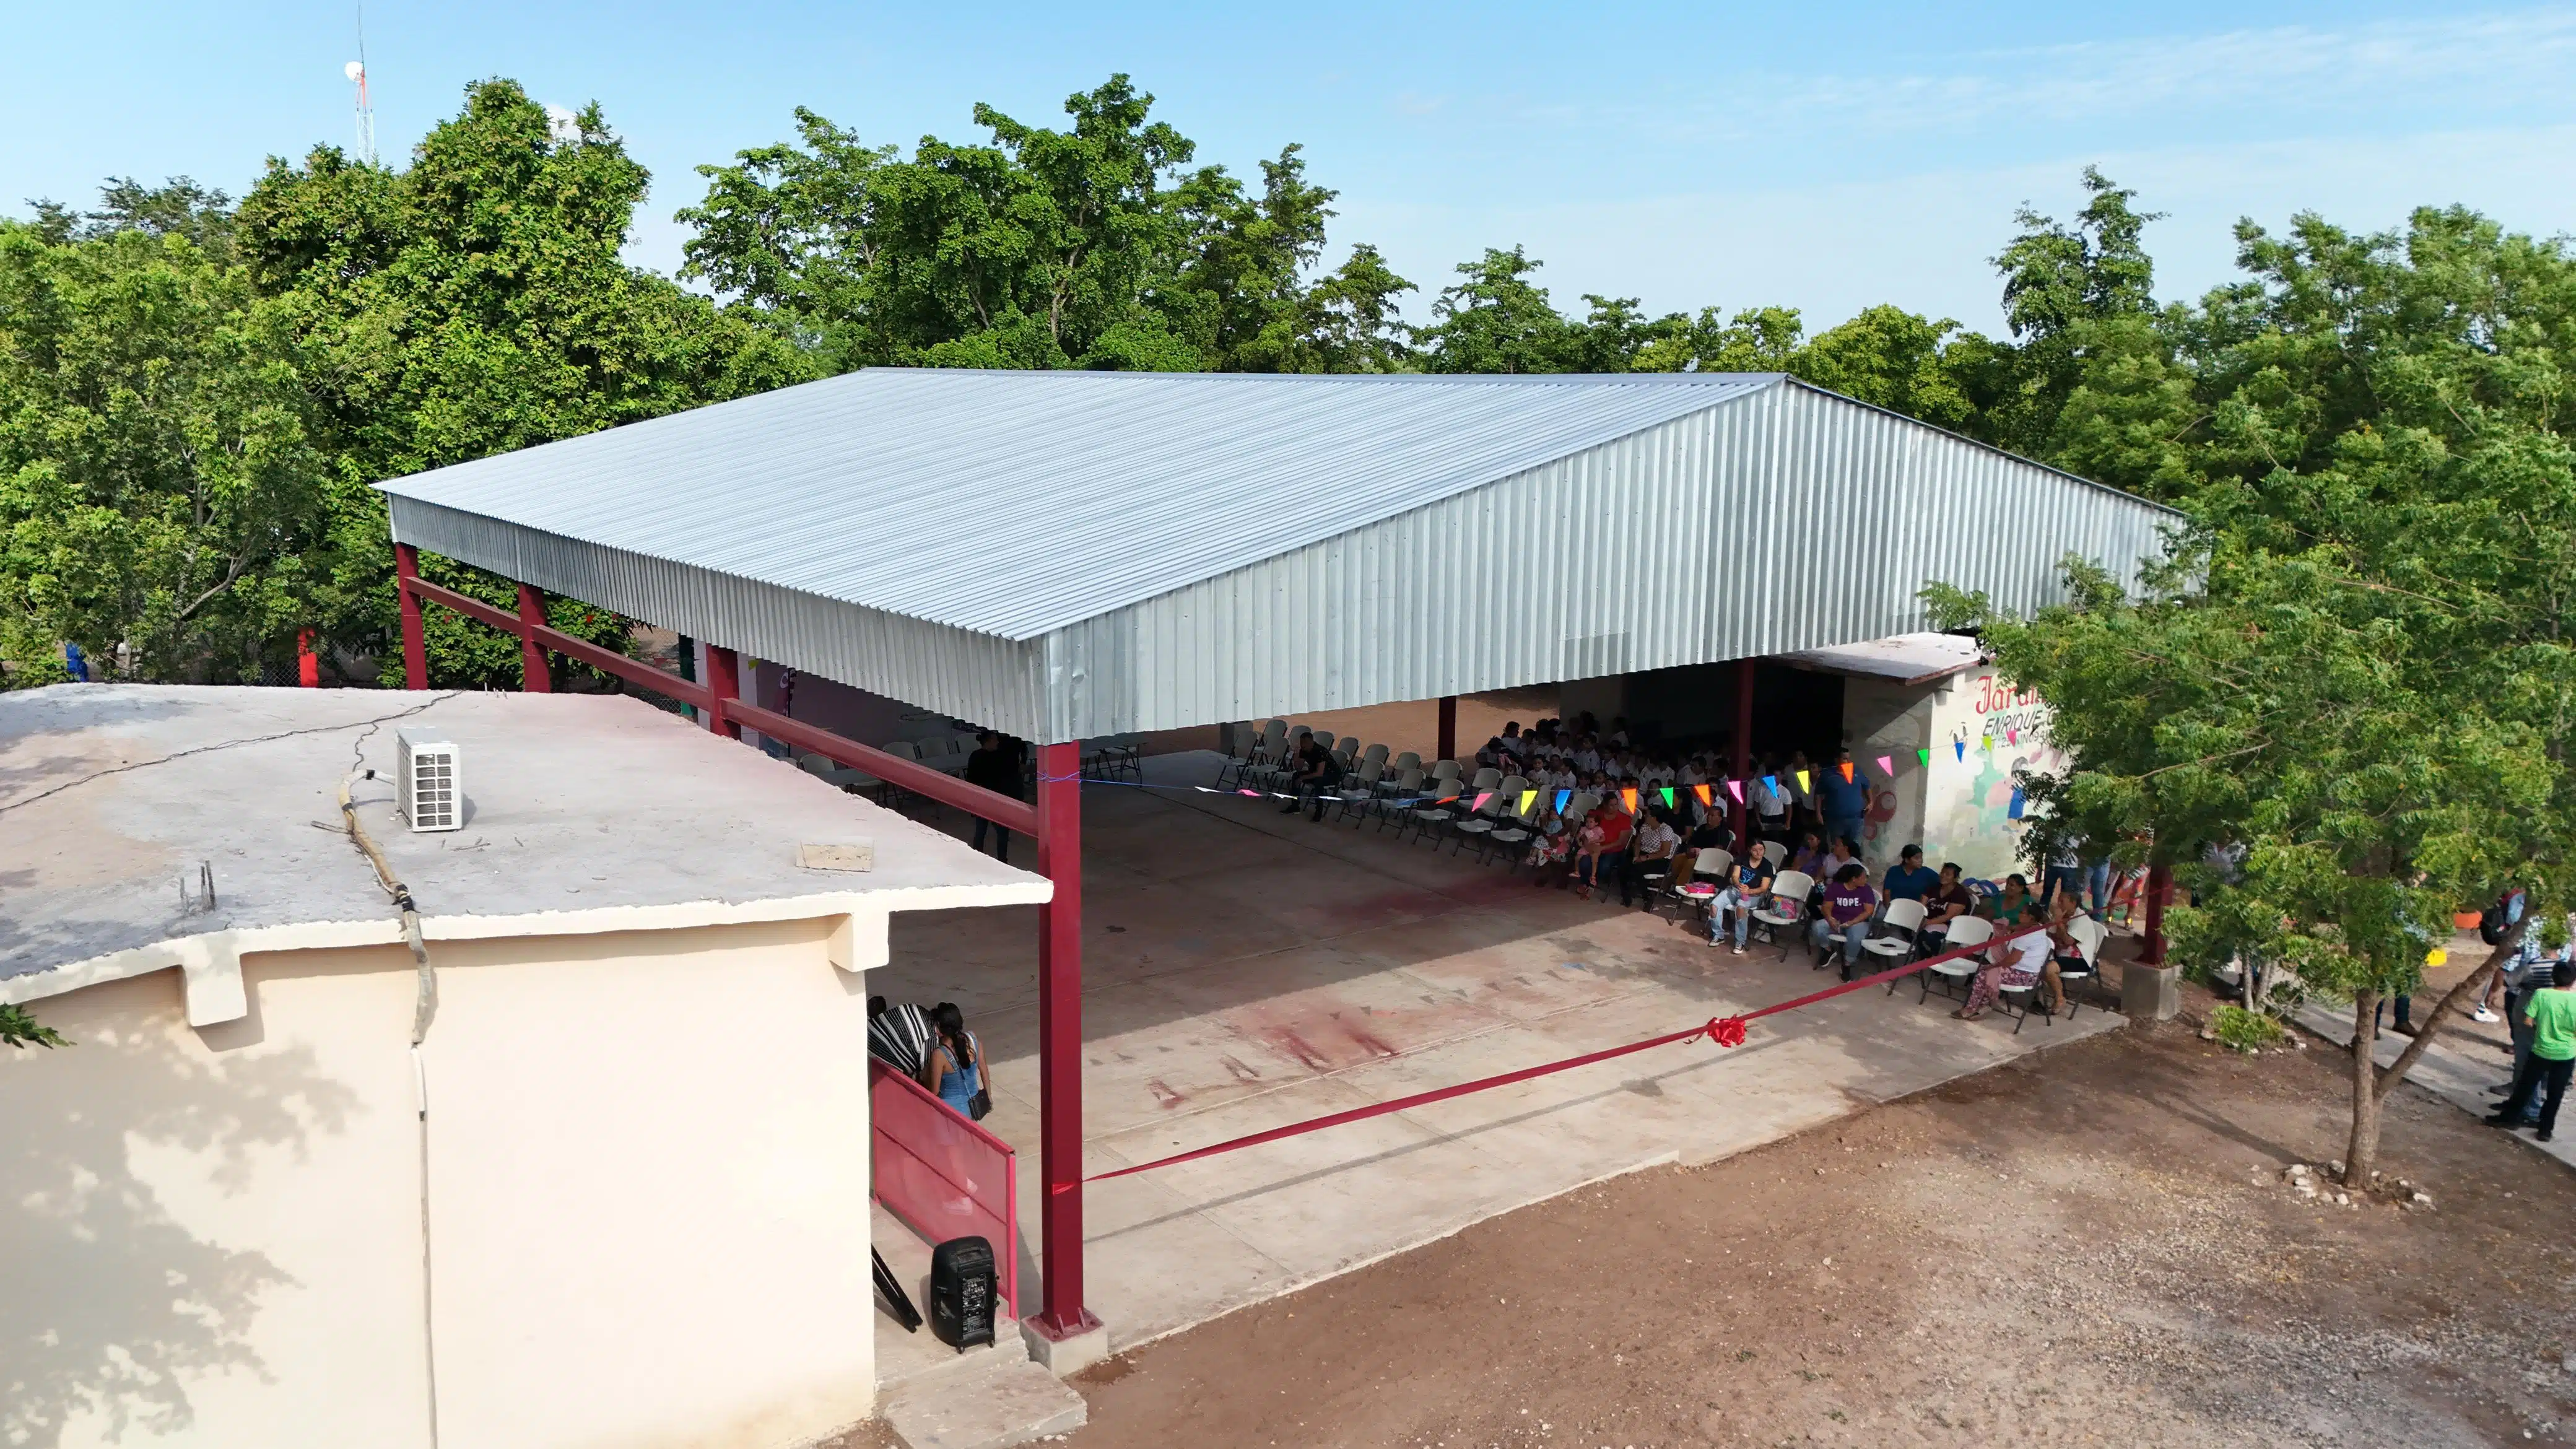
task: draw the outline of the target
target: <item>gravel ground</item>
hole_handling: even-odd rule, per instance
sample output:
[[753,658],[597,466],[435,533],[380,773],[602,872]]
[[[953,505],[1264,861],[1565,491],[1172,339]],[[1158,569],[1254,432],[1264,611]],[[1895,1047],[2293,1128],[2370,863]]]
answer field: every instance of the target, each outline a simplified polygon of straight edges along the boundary
[[2305,1199],[2283,1181],[2283,1169],[2340,1153],[2345,1113],[2341,1055],[2319,1047],[2246,1058],[2214,1049],[2180,1022],[2078,1042],[1706,1168],[1642,1173],[1479,1225],[1453,1238],[1141,1349],[1076,1380],[1092,1407],[1076,1449],[1116,1446],[1681,1446],[1766,1444],[2473,1445],[2576,1442],[2576,1248],[2576,1177],[2410,1088],[2391,1100],[2382,1167],[2429,1192],[2431,1207]]

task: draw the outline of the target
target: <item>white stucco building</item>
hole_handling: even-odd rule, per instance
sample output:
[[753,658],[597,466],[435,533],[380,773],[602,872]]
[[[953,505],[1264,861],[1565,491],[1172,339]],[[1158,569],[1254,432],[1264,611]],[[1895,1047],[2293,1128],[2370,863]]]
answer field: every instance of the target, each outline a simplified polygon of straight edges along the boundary
[[[0,1209],[0,1341],[10,1359],[0,1441],[45,1445],[370,1446],[453,1446],[794,1444],[866,1418],[874,1405],[864,970],[886,959],[889,912],[1044,901],[1048,883],[630,698],[62,685],[0,696],[0,1000],[25,1003],[73,1046],[0,1053],[0,1147],[11,1189]],[[437,730],[461,751],[463,827],[416,835],[396,812],[390,774],[398,729]],[[417,903],[437,994],[424,1042],[413,1049],[418,975],[392,903],[339,824],[336,792],[355,761],[383,773],[353,787],[359,817]],[[867,871],[802,866],[807,844],[871,846]]]

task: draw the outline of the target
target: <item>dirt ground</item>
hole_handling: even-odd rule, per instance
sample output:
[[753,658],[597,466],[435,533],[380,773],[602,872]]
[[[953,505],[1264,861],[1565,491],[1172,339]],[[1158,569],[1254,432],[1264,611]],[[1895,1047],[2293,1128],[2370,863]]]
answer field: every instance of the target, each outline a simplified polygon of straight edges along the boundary
[[1075,1446],[1611,1446],[1806,1444],[2474,1445],[2576,1441],[2576,1245],[2576,1177],[2407,1087],[2391,1103],[2382,1166],[2425,1186],[2432,1209],[2307,1204],[2281,1183],[2283,1167],[2339,1156],[2346,1112],[2340,1054],[2318,1047],[2245,1058],[2200,1042],[2188,1021],[2077,1042],[1702,1169],[1643,1172],[1472,1227],[1458,1236],[1133,1352],[1076,1380],[1092,1410]]

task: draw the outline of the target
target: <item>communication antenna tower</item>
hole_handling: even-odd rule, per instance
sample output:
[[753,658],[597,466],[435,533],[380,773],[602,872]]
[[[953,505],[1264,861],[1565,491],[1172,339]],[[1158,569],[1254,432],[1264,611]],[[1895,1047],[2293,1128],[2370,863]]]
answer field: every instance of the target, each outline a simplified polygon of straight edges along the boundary
[[344,75],[355,85],[355,117],[357,150],[364,163],[372,166],[376,160],[374,120],[368,86],[363,33],[363,10],[361,6],[358,12],[357,36],[359,58],[344,64]]

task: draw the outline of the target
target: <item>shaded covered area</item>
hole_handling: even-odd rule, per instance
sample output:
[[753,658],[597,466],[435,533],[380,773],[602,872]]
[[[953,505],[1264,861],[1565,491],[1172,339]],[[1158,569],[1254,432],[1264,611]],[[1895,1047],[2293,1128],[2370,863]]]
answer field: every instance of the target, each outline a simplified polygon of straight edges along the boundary
[[[974,999],[996,1042],[1007,1137],[1043,1159],[1021,1182],[1040,1216],[1044,1306],[1029,1325],[1036,1351],[1094,1335],[1082,1265],[1156,1223],[1245,1231],[1173,1182],[1234,1170],[1211,1162],[1095,1194],[1109,1215],[1085,1225],[1083,1171],[1147,1153],[1144,1134],[1227,1136],[1224,1114],[1297,1110],[1562,1054],[1559,1035],[1638,1034],[1725,994],[1691,970],[1664,981],[1659,955],[1705,948],[1642,917],[1599,922],[1460,862],[1340,860],[1374,842],[1289,840],[1251,804],[1192,799],[1215,757],[1139,756],[1138,736],[1398,705],[1431,712],[1438,753],[1461,754],[1456,699],[1486,691],[1615,691],[1632,719],[1720,720],[1739,775],[1765,739],[1853,738],[1852,674],[1792,657],[1923,629],[1922,584],[1937,577],[2025,611],[2057,598],[2056,564],[2073,552],[2133,579],[2172,515],[2143,501],[1775,374],[1567,377],[1265,377],[873,370],[388,482],[413,683],[426,684],[416,611],[437,604],[520,634],[535,689],[558,651],[672,696],[712,728],[1034,837],[1039,870],[1054,882],[1030,973],[1026,922],[989,912],[882,968],[920,994]],[[1479,1174],[1432,1164],[1452,1138],[1507,1142],[1498,1112],[1704,1121],[1681,1084],[1611,1106],[1555,1101],[1536,1084],[1282,1146],[1308,1172],[1378,1156],[1404,1164],[1374,1211],[1399,1232],[1493,1209],[1585,1152],[1510,1148],[1547,1168],[1472,1199],[1403,1202],[1404,1183],[1443,1195]],[[686,679],[584,647],[542,625],[545,592],[570,595],[686,636]],[[1027,801],[956,778],[955,733],[981,726],[1032,744]],[[520,580],[515,617],[418,580],[422,548]],[[1244,1292],[1325,1272],[1373,1228],[1318,1256],[1283,1244],[1236,1276]],[[1784,1038],[1717,1070],[1730,1102],[1794,1053]],[[1325,1185],[1314,1201],[1238,1208],[1326,1222],[1360,1211]],[[1085,846],[1083,762],[1117,743],[1126,781],[1093,785]],[[1187,1321],[1197,1310],[1138,1302],[1138,1333]],[[1528,1129],[1622,1146],[1637,1139],[1560,1120]],[[1246,1053],[1254,1040],[1291,1063],[1286,1082]],[[1931,728],[1908,703],[1871,730]],[[1173,1067],[1127,1087],[1126,1069],[1168,1054]],[[1098,1073],[1115,1103],[1085,1110],[1083,1083]],[[1086,994],[1119,1014],[1086,1029]]]

